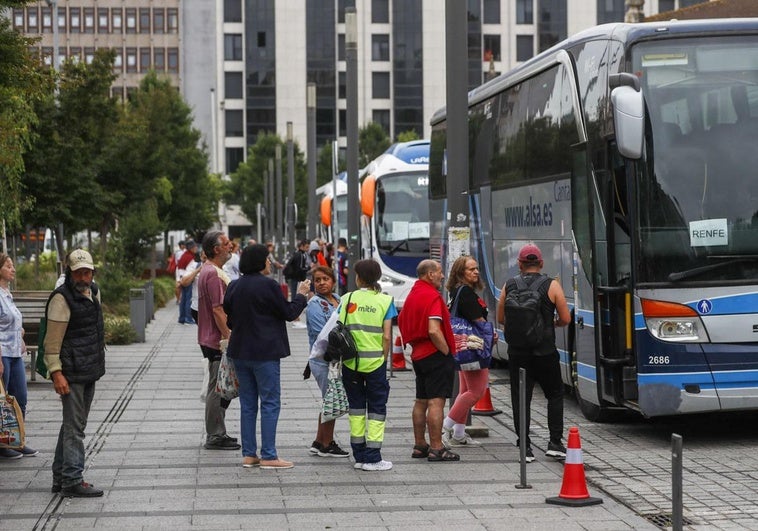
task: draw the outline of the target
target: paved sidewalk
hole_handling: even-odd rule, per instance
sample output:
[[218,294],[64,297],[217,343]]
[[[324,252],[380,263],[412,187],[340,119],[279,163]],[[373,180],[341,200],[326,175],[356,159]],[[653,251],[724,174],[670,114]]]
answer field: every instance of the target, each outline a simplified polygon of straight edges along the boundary
[[[413,441],[410,417],[414,392],[413,372],[396,373],[392,379],[383,457],[395,463],[389,472],[366,472],[352,469],[353,459],[321,458],[307,453],[315,434],[320,397],[315,381],[301,379],[307,356],[307,331],[288,328],[294,354],[282,362],[282,412],[278,426],[277,448],[282,458],[295,461],[295,469],[274,471],[242,468],[239,451],[211,451],[203,449],[203,404],[199,399],[203,373],[195,326],[176,324],[178,309],[173,304],[159,311],[147,331],[147,343],[107,348],[107,374],[98,384],[87,431],[87,465],[85,479],[106,491],[101,499],[65,499],[50,493],[50,465],[60,423],[60,405],[49,381],[30,382],[27,430],[29,445],[41,450],[38,457],[0,462],[0,530],[109,528],[128,529],[320,529],[343,527],[366,529],[536,529],[587,530],[658,529],[646,520],[591,486],[590,494],[604,499],[602,506],[571,508],[545,504],[545,498],[559,494],[563,465],[541,455],[527,467],[530,489],[517,489],[520,468],[514,433],[492,418],[478,416],[474,422],[485,423],[490,434],[479,447],[462,449],[460,463],[432,463],[410,458]],[[236,399],[227,413],[228,433],[239,435],[239,407]],[[349,450],[347,419],[339,419],[336,432],[339,443]]]

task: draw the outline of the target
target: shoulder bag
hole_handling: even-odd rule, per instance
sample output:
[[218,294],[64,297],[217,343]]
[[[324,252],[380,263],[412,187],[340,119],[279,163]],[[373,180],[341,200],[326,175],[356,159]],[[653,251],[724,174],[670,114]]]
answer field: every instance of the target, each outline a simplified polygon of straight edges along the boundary
[[328,335],[328,344],[323,358],[327,361],[344,361],[352,359],[357,356],[357,347],[354,339],[350,331],[347,327],[347,322],[348,310],[352,294],[352,292],[348,298],[345,308],[346,315],[344,324],[338,319]]
[[21,409],[14,397],[7,394],[1,378],[0,379],[0,419],[0,448],[13,449],[20,449],[24,447],[25,439],[24,421]]
[[451,325],[454,335],[456,350],[454,357],[459,370],[477,370],[490,367],[491,361],[494,331],[493,323],[486,321],[470,321],[457,315],[458,298],[461,291],[459,287],[451,308]]
[[216,384],[216,393],[224,399],[231,400],[239,396],[239,384],[234,366],[227,356],[227,347],[228,343],[224,342],[222,346],[222,356],[219,365]]
[[349,405],[347,396],[342,379],[341,371],[342,363],[338,361],[330,363],[327,389],[323,399],[321,418],[322,423],[328,422],[347,414],[349,410]]

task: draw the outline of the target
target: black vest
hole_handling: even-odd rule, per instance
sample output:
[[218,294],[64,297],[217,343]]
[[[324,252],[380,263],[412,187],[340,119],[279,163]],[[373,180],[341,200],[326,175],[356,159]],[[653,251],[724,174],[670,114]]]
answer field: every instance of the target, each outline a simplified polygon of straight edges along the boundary
[[[519,348],[509,347],[509,353],[513,350],[515,354],[525,354],[529,353],[539,356],[549,355],[556,351],[554,322],[555,316],[555,305],[549,298],[548,293],[552,280],[543,283],[538,289],[541,301],[541,313],[545,326],[545,330],[542,342],[536,347],[530,351]],[[539,273],[527,273],[521,275],[528,287],[540,277],[545,275]],[[516,283],[515,278],[509,278],[506,283],[506,292],[510,292],[518,289]]]
[[63,374],[69,382],[78,383],[90,383],[96,381],[105,374],[105,348],[104,325],[101,307],[97,299],[97,287],[92,285],[92,301],[88,298],[71,287],[68,280],[53,293],[60,293],[65,299],[70,310],[70,317],[61,347],[60,358]]

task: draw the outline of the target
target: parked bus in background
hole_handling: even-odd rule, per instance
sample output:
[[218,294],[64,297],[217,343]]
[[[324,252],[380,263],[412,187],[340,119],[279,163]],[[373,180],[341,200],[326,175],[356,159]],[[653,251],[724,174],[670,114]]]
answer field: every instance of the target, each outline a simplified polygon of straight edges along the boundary
[[[755,148],[758,124],[758,19],[729,19],[605,25],[584,31],[469,93],[469,198],[473,253],[481,266],[492,316],[504,281],[518,273],[517,253],[526,242],[535,242],[543,252],[546,273],[560,280],[574,317],[568,328],[556,330],[564,383],[573,387],[585,416],[599,421],[614,409],[632,409],[649,416],[758,408],[758,152]],[[445,161],[445,109],[432,118],[430,185],[433,248],[440,249],[444,241],[446,180]]]
[[400,309],[416,278],[416,267],[421,260],[429,257],[428,165],[429,159],[429,140],[395,143],[366,167],[360,192],[362,257],[371,258],[380,263],[383,275],[380,281],[383,291],[394,297],[396,307]]
[[[336,243],[340,237],[347,238],[347,193],[346,172],[343,172],[331,181],[317,188],[316,193],[319,203],[319,212],[320,216],[319,231],[318,237],[326,241]],[[337,199],[335,201],[335,191]]]

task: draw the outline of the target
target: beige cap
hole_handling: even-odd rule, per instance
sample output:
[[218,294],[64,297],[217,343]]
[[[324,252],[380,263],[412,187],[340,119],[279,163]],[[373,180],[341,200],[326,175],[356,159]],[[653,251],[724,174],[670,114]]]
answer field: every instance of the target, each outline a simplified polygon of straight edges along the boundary
[[82,268],[87,268],[91,270],[95,269],[92,257],[90,253],[82,249],[78,249],[71,252],[68,257],[68,263],[72,272]]

